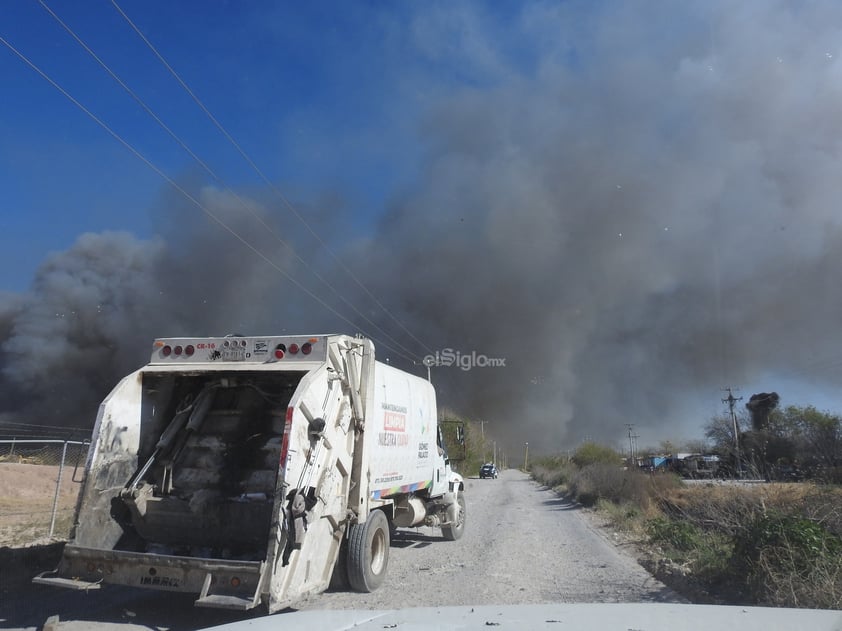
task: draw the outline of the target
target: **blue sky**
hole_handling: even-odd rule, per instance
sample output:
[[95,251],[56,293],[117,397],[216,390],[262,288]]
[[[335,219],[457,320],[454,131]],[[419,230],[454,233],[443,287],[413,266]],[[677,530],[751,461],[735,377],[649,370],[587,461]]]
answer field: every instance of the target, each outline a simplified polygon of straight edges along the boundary
[[[271,180],[296,201],[337,189],[363,218],[380,213],[385,198],[413,171],[417,152],[412,121],[423,94],[416,94],[401,79],[420,71],[421,60],[399,42],[407,19],[400,5],[272,2],[143,2],[124,0],[120,6]],[[0,290],[26,290],[35,269],[47,252],[68,248],[81,232],[123,229],[145,238],[156,230],[150,212],[167,184],[5,47],[0,47],[0,68],[6,88],[0,103],[0,178],[5,229],[2,236],[5,265],[0,266]],[[38,2],[14,1],[0,4],[0,35],[171,177],[195,172],[199,168]],[[50,1],[46,4],[232,188],[261,185],[260,179],[216,129],[109,2]]]

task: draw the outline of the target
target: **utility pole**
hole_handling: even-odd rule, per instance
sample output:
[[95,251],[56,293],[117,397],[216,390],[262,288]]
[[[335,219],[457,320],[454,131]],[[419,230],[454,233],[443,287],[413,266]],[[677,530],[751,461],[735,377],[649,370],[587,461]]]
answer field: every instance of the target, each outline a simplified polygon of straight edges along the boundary
[[633,465],[635,466],[637,465],[636,458],[638,450],[638,442],[637,440],[640,436],[637,434],[633,434],[632,437],[633,452],[632,457]]
[[633,437],[632,432],[634,424],[627,423],[626,426],[628,431],[629,447],[629,466],[631,466],[634,457],[633,442]]
[[525,446],[524,467],[524,471],[528,471],[528,447],[529,443],[525,441]]
[[486,445],[484,438],[484,425],[490,422],[485,420],[478,420],[477,422],[480,424],[481,428],[482,455],[483,462],[485,460],[486,451],[485,453]]
[[733,395],[731,386],[723,389],[723,391],[728,391],[728,397],[723,399],[722,402],[728,404],[734,432],[734,438],[735,454],[737,473],[738,478],[742,477],[739,440],[739,435],[735,410],[735,406],[736,402],[741,401],[743,397],[735,398]]

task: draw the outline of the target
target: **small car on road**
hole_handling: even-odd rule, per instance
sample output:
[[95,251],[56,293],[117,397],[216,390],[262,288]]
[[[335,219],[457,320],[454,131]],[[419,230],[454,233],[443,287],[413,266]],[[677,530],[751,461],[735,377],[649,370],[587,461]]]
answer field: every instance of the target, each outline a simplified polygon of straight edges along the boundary
[[479,475],[480,479],[491,478],[496,479],[498,476],[498,471],[496,467],[493,463],[487,463],[482,465],[480,469]]

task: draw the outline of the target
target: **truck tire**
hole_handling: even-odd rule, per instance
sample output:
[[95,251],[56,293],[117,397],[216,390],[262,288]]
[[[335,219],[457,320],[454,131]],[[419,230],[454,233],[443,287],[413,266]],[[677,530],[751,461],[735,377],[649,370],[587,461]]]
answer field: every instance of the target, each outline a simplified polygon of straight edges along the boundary
[[441,527],[443,537],[448,540],[454,541],[461,538],[465,528],[466,510],[466,504],[463,493],[459,493],[457,499],[456,514],[454,519],[455,523],[451,525]]
[[382,510],[372,510],[365,524],[352,524],[350,530],[348,544],[348,577],[351,587],[357,592],[371,592],[381,585],[385,577],[388,563],[390,539],[388,518]]

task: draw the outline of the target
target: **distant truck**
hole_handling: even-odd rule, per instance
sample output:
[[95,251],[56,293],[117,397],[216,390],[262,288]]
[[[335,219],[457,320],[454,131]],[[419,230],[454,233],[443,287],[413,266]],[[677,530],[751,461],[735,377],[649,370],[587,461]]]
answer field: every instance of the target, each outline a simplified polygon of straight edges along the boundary
[[367,339],[336,335],[156,339],[149,364],[124,378],[100,405],[72,533],[57,570],[36,576],[33,582],[87,590],[107,583],[197,594],[196,606],[247,610],[263,604],[271,613],[337,583],[361,591],[374,591],[385,579],[392,528],[425,525],[440,528],[444,539],[459,540],[465,527],[464,479],[451,470],[438,425],[435,392],[428,381],[376,361],[373,343]]
[[721,459],[715,455],[689,454],[679,453],[671,461],[671,468],[677,473],[685,478],[696,479],[711,479],[725,476],[721,464]]

